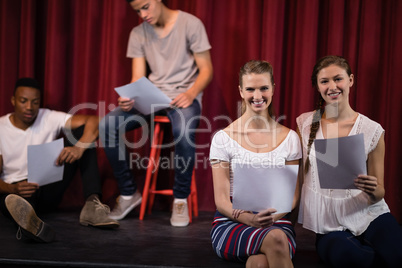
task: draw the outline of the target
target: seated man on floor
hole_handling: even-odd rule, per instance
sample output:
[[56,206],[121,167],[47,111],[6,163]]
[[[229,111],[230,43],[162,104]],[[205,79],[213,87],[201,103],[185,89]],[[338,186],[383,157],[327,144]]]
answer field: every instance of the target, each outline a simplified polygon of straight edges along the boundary
[[[81,225],[108,228],[115,228],[120,225],[117,221],[109,218],[109,208],[100,202],[102,190],[97,161],[96,148],[92,145],[98,136],[98,126],[99,120],[98,116],[82,115],[72,115],[62,112],[40,108],[41,89],[37,81],[31,78],[22,78],[17,81],[11,101],[14,107],[14,112],[0,117],[0,211],[6,216],[14,220],[18,225],[17,239],[23,235],[41,242],[50,242],[54,240],[54,231],[36,215],[35,210],[39,213],[56,209],[61,202],[65,191],[74,177],[76,169],[80,168],[84,194],[86,201],[81,211],[79,221]],[[28,145],[36,145],[50,142],[54,140],[60,135],[62,130],[66,130],[64,148],[55,162],[59,165],[64,165],[63,180],[42,186],[28,181],[28,164],[27,151]]]

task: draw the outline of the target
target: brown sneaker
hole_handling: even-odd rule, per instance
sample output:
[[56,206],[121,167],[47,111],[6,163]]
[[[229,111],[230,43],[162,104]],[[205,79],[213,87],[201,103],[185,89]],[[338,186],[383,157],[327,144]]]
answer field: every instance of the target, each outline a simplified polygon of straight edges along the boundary
[[55,233],[52,228],[40,219],[36,214],[33,208],[30,203],[20,196],[13,194],[9,194],[5,199],[5,204],[8,210],[12,217],[19,226],[17,233],[17,238],[19,241],[22,237],[21,234],[27,237],[35,240],[39,242],[46,242],[44,243],[52,242],[55,238]]
[[179,201],[174,201],[172,215],[170,219],[171,225],[177,227],[184,227],[188,225],[190,220],[189,219],[188,207],[187,202]]
[[81,211],[80,216],[80,224],[86,226],[90,225],[95,227],[106,228],[115,228],[119,227],[119,222],[108,217],[110,210],[108,206],[101,203],[101,201],[96,197],[93,201],[87,201]]

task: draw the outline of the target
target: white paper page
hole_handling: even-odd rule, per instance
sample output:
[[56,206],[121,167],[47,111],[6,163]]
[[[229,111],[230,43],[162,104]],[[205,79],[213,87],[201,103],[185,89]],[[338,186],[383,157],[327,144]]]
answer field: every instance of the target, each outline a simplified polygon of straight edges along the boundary
[[64,165],[58,166],[56,165],[56,161],[58,157],[63,149],[64,145],[62,137],[59,139],[48,143],[37,145],[28,145],[28,181],[37,183],[41,186],[54,182],[61,181],[63,178]]
[[360,174],[367,174],[364,146],[364,138],[363,134],[354,135],[345,137],[330,139],[316,139],[314,142],[315,150],[320,186],[323,189],[355,189],[354,180]]
[[115,88],[115,91],[122,97],[134,99],[134,108],[143,114],[146,115],[150,114],[169,107],[172,100],[144,76],[133,83],[128,84],[120,87]]
[[291,212],[293,199],[296,187],[298,170],[298,165],[272,166],[264,166],[252,164],[234,163],[232,166],[234,175],[233,182],[233,209],[242,209],[242,210],[259,212],[269,208],[273,208],[277,210],[277,213]]

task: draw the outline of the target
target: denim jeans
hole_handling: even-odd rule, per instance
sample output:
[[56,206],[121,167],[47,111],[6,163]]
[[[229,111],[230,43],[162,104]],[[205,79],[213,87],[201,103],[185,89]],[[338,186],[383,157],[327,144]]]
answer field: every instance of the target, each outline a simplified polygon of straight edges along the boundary
[[[152,116],[157,115],[166,114],[170,120],[172,128],[174,151],[174,163],[175,177],[173,189],[174,197],[179,198],[187,198],[190,192],[192,173],[195,161],[195,131],[198,126],[201,109],[199,102],[196,99],[188,108],[166,109],[150,115],[143,115],[134,108],[128,112],[124,112],[118,107],[114,110],[106,115],[101,121],[99,126],[100,134],[100,139],[104,148],[107,157],[110,163],[120,191],[120,195],[131,195],[135,193],[137,186],[130,168],[126,145],[124,137],[126,132],[140,127],[144,127],[140,141],[135,146],[141,145],[145,139],[149,138],[148,127],[149,122],[153,123]],[[151,134],[152,135],[153,126],[151,126]]]
[[402,231],[401,227],[390,213],[385,213],[373,220],[365,232],[359,236],[354,236],[350,231],[336,231],[325,234],[317,234],[316,246],[317,252],[321,259],[332,267],[400,267],[402,260]]

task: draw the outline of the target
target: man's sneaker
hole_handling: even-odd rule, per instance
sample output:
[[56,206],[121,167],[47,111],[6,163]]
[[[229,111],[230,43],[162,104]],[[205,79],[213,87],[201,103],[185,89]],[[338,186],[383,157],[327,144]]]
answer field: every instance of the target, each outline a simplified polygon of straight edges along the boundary
[[79,219],[80,224],[86,226],[90,225],[95,227],[106,228],[115,228],[119,227],[119,223],[115,220],[110,218],[108,215],[111,212],[108,206],[101,203],[101,201],[97,197],[90,201],[87,201],[81,211],[80,216],[80,221]]
[[141,203],[142,199],[141,193],[138,191],[136,191],[130,200],[126,200],[120,196],[116,199],[116,204],[112,211],[109,215],[110,218],[116,220],[120,220],[122,219],[131,211],[137,206]]
[[13,194],[9,194],[5,199],[5,204],[8,210],[12,217],[19,226],[17,234],[17,239],[21,240],[21,233],[27,237],[35,240],[39,242],[52,242],[55,238],[55,233],[52,228],[40,219],[36,214],[33,208],[30,203],[20,196]]
[[184,227],[188,225],[190,220],[189,219],[188,207],[187,202],[179,201],[174,201],[173,204],[173,208],[172,215],[170,219],[171,225],[177,227]]

